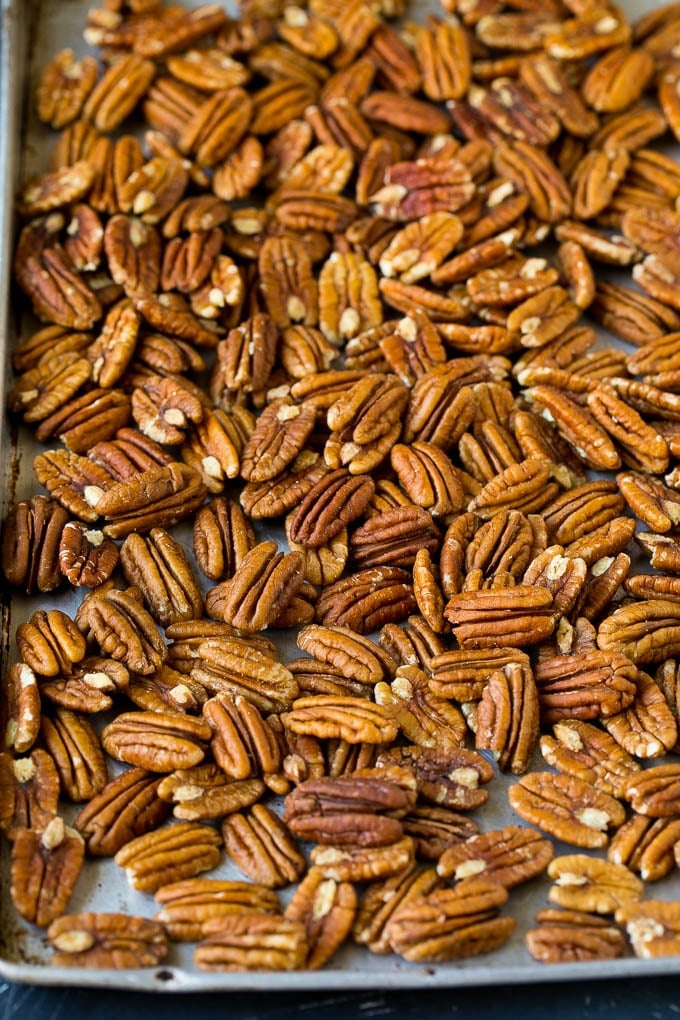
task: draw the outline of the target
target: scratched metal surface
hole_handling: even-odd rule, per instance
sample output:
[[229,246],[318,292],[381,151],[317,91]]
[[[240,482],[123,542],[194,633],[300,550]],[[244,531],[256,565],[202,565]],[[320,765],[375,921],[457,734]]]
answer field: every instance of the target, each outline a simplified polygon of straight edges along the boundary
[[[174,991],[238,990],[246,992],[264,988],[303,993],[310,990],[427,989],[611,977],[651,976],[680,972],[680,960],[641,961],[631,958],[613,962],[546,967],[533,962],[523,946],[523,937],[536,911],[547,905],[548,881],[536,881],[513,891],[507,910],[518,920],[516,933],[504,948],[492,955],[445,965],[421,967],[392,956],[375,956],[351,946],[344,947],[322,972],[260,975],[244,974],[215,975],[199,973],[192,964],[192,946],[174,945],[163,965],[156,969],[112,973],[50,968],[43,933],[19,920],[9,901],[7,843],[0,851],[0,974],[9,980],[40,985],[55,984]],[[8,297],[11,254],[11,204],[17,182],[43,170],[54,136],[33,118],[30,102],[21,102],[34,94],[38,74],[55,51],[65,46],[85,50],[80,38],[90,0],[0,0],[3,24],[0,99],[0,187],[0,338],[9,343],[36,327],[20,302]],[[151,917],[155,909],[153,898],[130,889],[121,871],[111,862],[87,862],[69,910],[120,910]],[[34,492],[31,445],[22,438],[18,445],[5,424],[0,436],[1,463],[7,466],[4,499],[22,498]],[[475,816],[485,831],[517,820],[507,807],[506,790],[511,780],[500,775],[490,786],[489,804]],[[37,605],[17,597],[3,609],[5,640]],[[650,888],[648,895],[665,899],[680,898],[680,878],[670,878]],[[634,4],[629,0],[623,5],[631,16],[656,6],[648,0]],[[415,0],[411,13],[418,17],[434,6],[428,0]],[[241,877],[237,870],[226,863],[212,874],[221,877]],[[67,596],[50,598],[50,602],[71,611],[73,604]],[[292,643],[282,639],[281,653],[291,658],[297,651]],[[1,356],[7,378],[8,346],[5,342]],[[188,549],[191,539],[186,529],[182,538]],[[557,845],[557,855],[574,849]]]

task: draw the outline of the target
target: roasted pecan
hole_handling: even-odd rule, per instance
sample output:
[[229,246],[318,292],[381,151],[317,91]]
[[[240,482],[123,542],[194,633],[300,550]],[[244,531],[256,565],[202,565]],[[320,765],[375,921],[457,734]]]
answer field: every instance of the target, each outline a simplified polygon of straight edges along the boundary
[[269,889],[276,889],[293,883],[303,875],[308,864],[290,834],[289,830],[276,815],[264,805],[256,804],[246,813],[231,813],[222,824],[222,832],[226,853],[249,879]]
[[343,848],[322,845],[313,848],[310,858],[318,873],[337,882],[370,882],[386,878],[400,873],[412,862],[414,854],[413,842],[408,836],[387,846],[360,848]]
[[208,763],[178,769],[163,779],[158,787],[158,797],[174,805],[173,810],[174,817],[186,822],[197,822],[218,819],[252,805],[261,798],[265,790],[264,783],[258,779],[235,780],[228,776],[220,766],[213,763]]
[[160,778],[140,768],[131,768],[112,780],[84,806],[76,817],[74,824],[85,840],[88,854],[92,856],[112,856],[125,844],[134,838],[154,829],[163,822],[169,813],[169,806],[157,796]]
[[457,843],[444,851],[437,864],[437,874],[444,878],[452,878],[457,882],[481,874],[498,882],[507,889],[530,880],[543,872],[552,860],[553,848],[551,841],[542,837],[534,830],[514,825],[501,829],[473,836]]
[[203,936],[203,924],[213,918],[228,917],[235,914],[266,913],[278,914],[280,908],[276,894],[268,889],[250,882],[200,878],[194,878],[171,883],[158,889],[154,897],[162,907],[153,920],[160,921],[171,939],[175,941],[199,941]]
[[97,641],[101,650],[117,661],[121,661],[133,671],[146,675],[150,674],[160,667],[167,657],[167,648],[153,619],[143,606],[141,592],[135,586],[122,591],[113,587],[108,581],[106,590],[94,589],[78,608],[76,619],[78,627]]
[[608,852],[608,859],[617,864],[626,866],[639,874],[644,881],[655,881],[667,875],[675,866],[674,848],[680,827],[679,821],[676,817],[653,819],[637,813],[622,825],[612,839]]
[[425,747],[436,747],[445,752],[459,747],[463,744],[466,732],[465,720],[457,708],[432,693],[427,675],[416,666],[407,665],[398,667],[395,678],[389,685],[385,682],[377,683],[374,694],[376,703],[387,709],[393,716],[404,736],[410,743]]
[[449,807],[455,810],[471,810],[484,804],[488,798],[488,792],[480,787],[493,779],[493,769],[481,755],[462,747],[443,752],[435,748],[426,748],[415,746],[388,749],[380,754],[377,764],[383,767],[398,764],[414,771],[418,793],[429,802]]
[[152,528],[147,537],[133,533],[127,536],[121,547],[121,564],[126,580],[141,591],[146,604],[154,618],[163,627],[181,620],[199,618],[203,610],[203,600],[186,554],[180,544],[164,528]]
[[636,956],[645,959],[677,955],[680,942],[679,934],[680,922],[680,914],[677,902],[648,900],[638,903],[628,904],[617,909],[615,916],[616,923],[624,926]]
[[520,817],[559,839],[572,845],[587,848],[605,847],[608,842],[607,829],[620,826],[625,819],[625,811],[619,801],[601,792],[583,779],[544,772],[536,772],[522,777],[516,785],[509,787],[508,796],[511,807]]
[[2,809],[0,813],[0,827],[11,841],[17,832],[21,828],[41,832],[56,813],[60,789],[59,776],[51,756],[43,749],[37,749],[25,758],[11,758],[8,753],[0,752],[0,791],[2,795]]
[[206,922],[203,931],[205,936],[194,952],[194,960],[199,969],[209,971],[289,971],[298,969],[303,966],[308,951],[306,930],[303,924],[267,914],[248,914],[238,917],[216,918]]
[[479,749],[491,750],[501,770],[508,769],[517,775],[526,771],[538,741],[539,733],[539,698],[532,672],[518,663],[509,663],[503,670],[492,673],[485,687],[478,707],[475,746]]
[[53,921],[48,928],[47,937],[52,948],[56,950],[50,961],[56,966],[124,969],[155,966],[166,956],[168,949],[166,936],[163,927],[159,922],[121,913],[82,913],[66,915]]
[[550,901],[570,910],[581,910],[599,914],[614,914],[618,907],[638,901],[642,896],[643,884],[626,866],[579,854],[574,854],[553,858],[548,867],[548,876],[556,881],[548,893]]
[[491,951],[503,944],[515,930],[514,918],[502,918],[498,916],[499,908],[507,901],[507,892],[497,883],[484,877],[460,883],[455,889],[437,890],[400,906],[388,924],[386,934],[392,949],[407,960],[436,962],[472,956]]
[[55,815],[41,831],[24,828],[18,829],[12,848],[10,880],[10,894],[16,911],[28,921],[42,927],[46,927],[65,912],[83,863],[85,844],[79,833],[66,826],[62,818]]
[[3,573],[10,585],[20,588],[28,594],[51,591],[59,587],[62,582],[60,567],[60,545],[62,533],[69,521],[69,513],[53,501],[41,495],[36,495],[27,500],[21,500],[11,509],[3,524],[1,561]]
[[539,926],[528,931],[525,937],[526,947],[532,957],[541,963],[556,963],[580,961],[616,959],[625,953],[626,943],[624,933],[615,925],[598,916],[580,911],[545,909],[537,913],[535,919]]
[[316,614],[317,620],[326,626],[346,626],[360,634],[367,634],[387,623],[400,620],[416,610],[417,606],[408,572],[397,567],[377,567],[364,570],[340,579],[323,591],[317,602]]
[[130,884],[139,891],[154,892],[166,884],[195,876],[201,872],[212,868],[219,862],[221,837],[213,828],[205,825],[180,822],[133,839],[118,851],[114,858],[116,864],[125,869]]
[[298,696],[299,688],[292,673],[275,659],[275,649],[264,650],[235,637],[204,637],[200,642],[196,651],[197,660],[191,671],[191,675],[213,693],[223,691],[233,695],[241,695],[262,711],[276,713],[287,710]]
[[640,766],[610,735],[593,725],[576,718],[568,718],[554,724],[553,736],[546,734],[539,739],[541,752],[546,761],[560,772],[577,776],[596,786],[605,793],[618,797],[622,796],[627,778],[633,773],[639,771]]
[[99,737],[89,722],[77,713],[59,707],[51,717],[44,715],[41,725],[42,739],[56,766],[60,779],[61,790],[70,799],[77,802],[88,801],[101,792],[108,780],[106,762]]
[[213,733],[206,722],[178,713],[142,712],[130,712],[121,714],[104,728],[102,735],[103,746],[110,755],[120,761],[156,772],[169,772],[175,769],[188,767],[202,761],[205,753],[205,746]]
[[357,903],[356,891],[351,884],[324,877],[320,870],[312,868],[299,885],[287,907],[284,916],[289,919],[300,922],[306,926],[309,945],[308,953],[304,965],[306,969],[318,969],[328,961],[350,932],[354,921]]

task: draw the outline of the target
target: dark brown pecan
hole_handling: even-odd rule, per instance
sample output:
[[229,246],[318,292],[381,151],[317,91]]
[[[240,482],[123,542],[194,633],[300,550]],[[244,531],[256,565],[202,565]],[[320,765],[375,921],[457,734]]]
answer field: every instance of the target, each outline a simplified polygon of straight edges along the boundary
[[348,628],[311,625],[301,630],[297,638],[298,647],[322,662],[338,669],[343,676],[356,680],[363,684],[374,684],[392,675],[396,669],[396,663],[389,654],[369,640],[356,634]]
[[488,792],[480,787],[493,779],[493,768],[480,754],[463,748],[457,748],[444,752],[434,748],[407,746],[382,752],[377,763],[382,766],[400,765],[411,769],[415,774],[418,793],[429,802],[457,810],[471,810],[484,804],[488,799]]
[[2,537],[2,572],[11,586],[20,588],[28,594],[51,591],[59,587],[64,582],[60,568],[59,552],[62,532],[69,521],[69,512],[52,500],[40,495],[36,495],[27,500],[21,500],[11,509],[4,523]]
[[285,802],[284,820],[294,834],[308,841],[357,847],[386,845],[396,841],[403,835],[399,816],[405,814],[413,804],[413,797],[396,784],[387,780],[347,776],[333,779],[306,780],[288,795]]
[[339,626],[348,627],[360,634],[368,634],[386,624],[400,620],[416,610],[417,606],[409,572],[395,567],[376,567],[361,571],[338,580],[323,591],[318,600],[316,610],[317,620],[326,626]]
[[110,539],[106,538],[101,531],[89,528],[80,522],[68,521],[64,526],[60,537],[58,551],[58,565],[61,573],[72,585],[93,588],[109,579],[117,565],[119,554],[117,545]]
[[35,430],[36,438],[43,443],[55,437],[60,438],[68,450],[77,454],[87,454],[97,443],[112,440],[119,430],[126,427],[131,417],[131,402],[128,395],[119,390],[108,390],[97,388],[80,394],[68,401],[41,422]]
[[290,535],[294,542],[318,547],[332,538],[363,513],[374,492],[374,482],[366,476],[352,477],[347,469],[339,468],[323,477],[310,489],[302,500],[291,522]]
[[274,479],[292,463],[305,446],[316,425],[316,412],[313,407],[299,406],[288,400],[276,400],[263,411],[241,454],[240,474],[245,480],[257,483]]

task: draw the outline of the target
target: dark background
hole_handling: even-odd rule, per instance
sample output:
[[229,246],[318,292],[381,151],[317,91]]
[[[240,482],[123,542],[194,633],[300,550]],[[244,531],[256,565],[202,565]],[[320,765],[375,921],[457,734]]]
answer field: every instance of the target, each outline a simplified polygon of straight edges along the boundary
[[[442,1018],[478,1018],[482,1020],[542,1020],[548,1016],[552,1020],[667,1020],[680,1016],[680,977],[552,983],[503,987],[418,991],[306,994],[302,993],[240,994],[148,994],[109,990],[59,989],[10,984],[0,980],[0,1017],[4,1020],[124,1020],[148,1019],[151,1011],[164,1020],[214,1020],[225,1017],[234,1020],[316,1020],[320,1016],[325,1020],[401,1018],[405,1020],[438,1020]],[[263,974],[262,980],[265,990],[267,978]]]

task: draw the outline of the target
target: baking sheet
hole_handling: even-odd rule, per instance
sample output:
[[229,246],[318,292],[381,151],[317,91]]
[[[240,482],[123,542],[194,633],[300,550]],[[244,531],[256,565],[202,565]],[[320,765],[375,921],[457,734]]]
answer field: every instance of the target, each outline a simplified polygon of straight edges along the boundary
[[[505,911],[518,919],[516,933],[502,949],[490,955],[443,965],[420,966],[393,956],[376,956],[349,944],[342,948],[322,971],[285,974],[208,974],[197,971],[192,962],[193,945],[171,943],[170,954],[159,968],[128,971],[97,971],[51,967],[43,933],[17,917],[9,897],[9,846],[3,839],[0,851],[0,973],[7,979],[38,984],[68,984],[169,991],[248,990],[329,990],[447,987],[680,973],[680,958],[645,961],[630,957],[622,960],[548,966],[532,961],[522,940],[537,910],[547,907],[548,879],[537,880],[512,891]],[[39,73],[54,53],[65,46],[84,51],[82,32],[90,0],[1,0],[2,36],[0,55],[0,342],[4,379],[9,378],[9,350],[15,338],[29,334],[36,324],[19,303],[12,304],[9,283],[12,243],[12,204],[17,182],[44,169],[54,134],[34,120],[30,101]],[[113,909],[151,917],[157,908],[153,897],[130,889],[122,871],[110,861],[86,862],[68,911]],[[30,496],[36,489],[31,469],[32,451],[22,435],[20,444],[4,418],[0,436],[0,462],[7,467],[3,502]],[[518,821],[507,805],[506,789],[515,779],[500,775],[489,785],[489,804],[472,815],[485,831]],[[2,606],[4,641],[37,606],[23,597]],[[676,875],[647,887],[646,898],[680,899],[680,876]],[[648,0],[630,1],[622,5],[631,18],[659,6]],[[419,20],[438,4],[417,0],[409,10],[409,17]],[[209,877],[240,878],[242,874],[225,862]],[[291,638],[281,649],[284,660],[298,654]],[[50,597],[50,603],[71,611],[68,596]],[[574,851],[573,847],[556,844],[556,855]],[[536,767],[546,768],[539,755]]]

